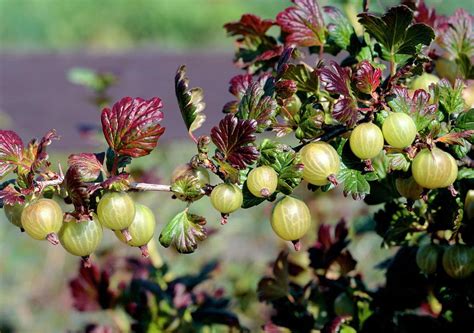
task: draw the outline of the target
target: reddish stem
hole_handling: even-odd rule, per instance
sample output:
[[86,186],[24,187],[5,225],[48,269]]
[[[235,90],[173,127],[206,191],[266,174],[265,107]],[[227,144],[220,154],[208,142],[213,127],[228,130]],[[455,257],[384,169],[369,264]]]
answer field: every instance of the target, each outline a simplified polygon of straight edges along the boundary
[[453,197],[456,197],[458,193],[452,184],[449,187],[448,185],[448,189]]
[[224,225],[228,223],[228,220],[229,214],[226,214],[222,213],[221,216],[221,225]]
[[92,265],[92,261],[91,263],[90,257],[88,254],[87,256],[83,256],[82,259],[83,266],[86,268],[90,268]]
[[47,240],[53,245],[57,245],[59,244],[59,240],[56,234],[57,233],[51,233],[46,236],[46,240]]
[[147,245],[143,245],[138,248],[142,251],[141,252],[143,257],[148,258],[149,256],[148,248]]
[[130,234],[128,230],[128,228],[124,228],[126,229],[122,229],[121,232],[122,234],[125,238],[127,242],[131,241],[132,240],[132,236]]
[[339,184],[335,174],[332,174],[327,177],[327,178],[330,182],[331,183],[335,186],[337,186]]
[[292,241],[292,243],[294,247],[295,251],[300,251],[302,247],[302,245],[300,241],[301,240],[294,240],[296,241]]

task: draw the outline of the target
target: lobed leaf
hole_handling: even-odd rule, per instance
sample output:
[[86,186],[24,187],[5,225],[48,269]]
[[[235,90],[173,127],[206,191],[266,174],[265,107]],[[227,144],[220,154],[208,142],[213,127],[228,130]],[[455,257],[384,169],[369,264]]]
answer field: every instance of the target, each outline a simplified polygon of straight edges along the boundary
[[234,76],[230,81],[229,84],[229,92],[240,100],[244,96],[246,92],[253,80],[251,75],[247,74],[242,74]]
[[171,186],[171,190],[180,200],[189,201],[193,201],[198,199],[202,197],[202,189],[201,184],[198,178],[194,176],[190,175],[185,175],[175,180]]
[[264,278],[258,283],[257,292],[259,300],[269,302],[285,297],[289,294],[290,290],[289,285],[288,262],[288,252],[280,252],[280,253],[274,264],[273,269],[273,277],[268,277]]
[[68,157],[68,166],[76,168],[78,174],[83,182],[90,182],[94,181],[104,172],[103,165],[105,154],[103,153],[99,154],[89,153],[83,153],[79,154],[73,154]]
[[358,47],[357,37],[354,30],[353,26],[347,18],[342,11],[335,7],[331,6],[324,6],[323,9],[328,21],[327,25],[327,29],[329,34],[328,43],[334,42],[339,48],[343,50],[348,50],[351,54],[354,48],[352,44],[355,43]]
[[198,241],[203,241],[207,236],[204,226],[207,221],[202,217],[188,213],[187,209],[184,211],[179,213],[169,222],[166,225],[163,229],[160,235],[159,240],[162,245],[167,248],[171,245],[173,245],[179,253],[191,253],[195,251],[198,245]]
[[275,23],[273,20],[263,19],[255,15],[251,14],[244,14],[239,21],[227,23],[224,27],[230,36],[235,36],[239,35],[246,36],[251,35],[264,36],[265,34]]
[[359,14],[359,22],[365,27],[366,31],[380,43],[384,47],[383,59],[394,61],[397,54],[414,55],[416,52],[416,47],[421,44],[424,45],[429,45],[434,38],[434,31],[428,26],[422,23],[417,23],[412,25],[413,13],[408,7],[403,5],[390,8],[382,17],[369,13],[363,13]]
[[317,90],[318,86],[318,76],[316,70],[310,70],[307,66],[300,64],[290,64],[286,65],[281,74],[281,78],[285,80],[291,80],[295,82],[298,89],[298,91],[305,92],[313,93]]
[[326,29],[325,27],[322,13],[318,3],[316,0],[292,0],[295,6],[287,8],[282,12],[278,14],[276,19],[277,23],[286,34],[285,39],[285,44],[297,45],[302,47],[317,46],[323,46],[326,39]]
[[438,101],[439,101],[440,109],[448,114],[458,114],[464,111],[465,106],[465,102],[463,96],[463,90],[465,86],[462,80],[458,79],[457,78],[453,86],[447,79],[442,79],[434,86],[435,96]]
[[351,82],[349,70],[345,68],[342,68],[339,64],[332,60],[329,65],[323,67],[320,71],[319,77],[325,88],[328,92],[332,94],[336,94],[345,96],[349,96],[351,93],[350,82]]
[[10,172],[16,169],[21,162],[23,155],[23,143],[21,139],[14,131],[6,130],[0,130],[0,179]]
[[346,196],[350,195],[356,200],[363,200],[366,195],[370,193],[370,186],[368,182],[364,176],[361,171],[344,167],[340,171],[337,177],[338,181],[344,184],[344,195]]
[[0,200],[2,204],[2,206],[6,204],[8,205],[23,204],[25,203],[25,197],[23,193],[15,188],[13,185],[9,185],[0,190]]
[[378,68],[374,68],[370,62],[366,60],[364,60],[358,64],[354,77],[356,82],[356,87],[362,92],[366,94],[370,94],[374,92],[379,86],[382,75],[382,70]]
[[129,156],[134,158],[148,155],[157,145],[159,137],[164,133],[165,129],[159,124],[163,118],[161,99],[155,97],[149,100],[145,100],[141,98],[124,97],[118,102],[113,105],[112,109],[108,108],[103,109],[101,117],[103,133],[109,145],[117,154]]
[[182,65],[177,70],[175,78],[175,92],[182,117],[188,130],[190,136],[192,137],[192,132],[201,127],[207,117],[202,112],[206,105],[203,100],[203,90],[200,88],[195,88],[189,89],[189,81],[186,75],[186,66]]
[[226,161],[233,167],[241,170],[246,168],[246,166],[253,163],[259,156],[259,152],[253,144],[256,138],[254,134],[257,128],[257,121],[253,120],[245,120],[239,119],[233,115],[228,115],[220,121],[219,125],[212,128],[211,133],[211,138],[217,149],[220,154],[216,154],[216,159]]
[[440,37],[439,43],[448,53],[450,57],[455,59],[460,57],[461,53],[470,58],[474,56],[474,33],[473,29],[474,17],[464,9],[457,9],[453,15],[447,19],[447,21],[440,25],[438,34]]

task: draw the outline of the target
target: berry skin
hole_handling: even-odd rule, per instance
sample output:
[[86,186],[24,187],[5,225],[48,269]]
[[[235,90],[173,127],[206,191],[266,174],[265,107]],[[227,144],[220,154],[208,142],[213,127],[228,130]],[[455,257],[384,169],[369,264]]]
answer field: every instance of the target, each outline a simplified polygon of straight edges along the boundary
[[399,112],[395,112],[390,114],[385,120],[382,127],[383,136],[388,144],[395,148],[403,149],[411,145],[416,137],[417,131],[416,126],[414,122],[410,116],[404,113]]
[[445,252],[443,256],[442,261],[443,267],[446,273],[451,277],[455,279],[463,279],[469,277],[473,273],[474,269],[474,253],[472,249],[466,245],[462,244],[456,244],[449,247]]
[[303,173],[303,178],[309,183],[314,185],[321,186],[328,184],[330,176],[336,176],[340,169],[340,159],[336,150],[330,145],[324,142],[317,142],[308,144],[302,148],[301,153],[302,162],[304,166]]
[[474,220],[474,190],[469,190],[466,194],[465,200],[464,203],[464,210],[468,220]]
[[107,228],[113,230],[124,230],[130,226],[133,221],[135,214],[135,204],[132,198],[126,192],[107,192],[100,200],[97,209],[97,214],[102,225]]
[[292,95],[294,96],[290,97],[289,101],[286,106],[287,111],[291,114],[294,115],[298,113],[300,109],[302,104],[301,101],[297,95]]
[[103,228],[96,214],[93,214],[93,218],[89,220],[75,221],[64,222],[58,236],[62,245],[66,251],[76,256],[87,257],[95,251],[103,237]]
[[413,160],[411,168],[413,177],[418,184],[424,188],[433,189],[446,187],[452,184],[457,179],[458,168],[456,162],[452,156],[440,149],[435,147],[431,151],[426,148],[420,151]]
[[360,159],[365,160],[373,158],[377,156],[383,148],[384,140],[382,132],[378,126],[372,123],[363,123],[354,128],[351,134],[349,141],[352,152]]
[[249,190],[253,195],[257,197],[262,198],[268,197],[274,193],[277,187],[278,183],[278,175],[272,167],[266,166],[260,166],[250,171],[247,178],[247,186]]
[[156,220],[154,215],[152,211],[146,206],[141,204],[135,203],[136,211],[134,219],[132,223],[128,228],[128,230],[132,238],[132,240],[128,242],[124,236],[120,231],[115,231],[115,234],[119,240],[130,245],[134,247],[139,247],[146,246],[152,238],[154,234],[156,224]]
[[61,208],[57,202],[51,199],[47,199],[43,198],[32,202],[24,208],[21,217],[21,223],[27,234],[33,238],[39,240],[47,239],[54,244],[58,244],[56,234],[61,228],[63,220],[63,213]]
[[396,188],[399,193],[404,197],[408,199],[415,200],[419,199],[422,193],[423,189],[419,184],[417,184],[413,177],[408,177],[410,178],[397,178],[395,182]]
[[204,168],[200,167],[196,168],[191,168],[193,167],[189,164],[185,164],[179,166],[174,169],[171,178],[171,183],[174,183],[178,178],[190,175],[199,179],[199,180],[201,187],[203,187],[210,183],[210,179],[209,172]]
[[6,216],[9,221],[14,225],[20,228],[22,228],[21,220],[21,216],[24,208],[25,208],[25,205],[17,204],[13,205],[9,205],[5,204],[3,208]]
[[423,73],[423,74],[415,78],[411,83],[410,87],[414,90],[422,89],[426,91],[430,91],[429,90],[430,85],[434,83],[438,83],[440,79],[435,75],[428,73]]
[[228,214],[233,212],[239,209],[243,202],[243,197],[241,189],[237,185],[223,183],[218,185],[212,190],[210,198],[213,206],[216,210],[224,214]]
[[291,241],[296,241],[303,237],[309,229],[311,225],[311,217],[309,209],[303,201],[289,196],[287,196],[277,202],[273,209],[271,217],[271,225],[275,233],[284,240]]
[[422,272],[429,275],[435,273],[437,269],[438,260],[442,254],[442,249],[439,245],[433,244],[429,244],[419,247],[416,256],[416,262],[418,266]]

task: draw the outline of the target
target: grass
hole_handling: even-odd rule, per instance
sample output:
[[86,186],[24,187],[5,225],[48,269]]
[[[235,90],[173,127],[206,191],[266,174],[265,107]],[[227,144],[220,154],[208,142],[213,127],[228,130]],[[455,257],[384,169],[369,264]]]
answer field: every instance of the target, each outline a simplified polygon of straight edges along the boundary
[[[291,4],[289,0],[128,0],[0,0],[0,45],[3,50],[39,51],[44,50],[95,50],[122,51],[142,47],[179,50],[188,49],[214,50],[218,48],[231,49],[231,40],[226,38],[223,24],[230,21],[238,20],[242,14],[250,12],[266,18],[274,18],[277,13]],[[428,4],[435,7],[438,13],[451,14],[457,6],[473,11],[473,7],[469,0],[454,1],[426,0]],[[372,1],[374,10],[379,11],[381,7],[387,7],[397,2],[393,0]],[[323,0],[321,4],[338,4]]]

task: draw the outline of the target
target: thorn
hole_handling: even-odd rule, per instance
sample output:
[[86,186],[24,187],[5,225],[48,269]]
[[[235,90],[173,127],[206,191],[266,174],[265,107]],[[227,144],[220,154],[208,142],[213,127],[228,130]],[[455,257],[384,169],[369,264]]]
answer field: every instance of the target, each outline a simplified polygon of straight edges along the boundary
[[46,240],[47,240],[53,245],[57,245],[59,244],[59,240],[56,234],[57,233],[51,233],[46,236]]
[[149,256],[148,248],[147,245],[143,245],[138,248],[142,251],[141,252],[143,257],[148,258]]
[[90,259],[90,255],[86,255],[88,256],[83,256],[82,259],[83,267],[88,268],[90,268],[92,265],[92,263]]
[[128,228],[126,228],[121,230],[122,235],[124,236],[127,242],[130,242],[132,240],[132,236],[130,234],[128,230]]
[[301,240],[294,240],[296,241],[292,241],[292,243],[294,247],[295,251],[300,251],[302,246],[301,242],[299,241]]

